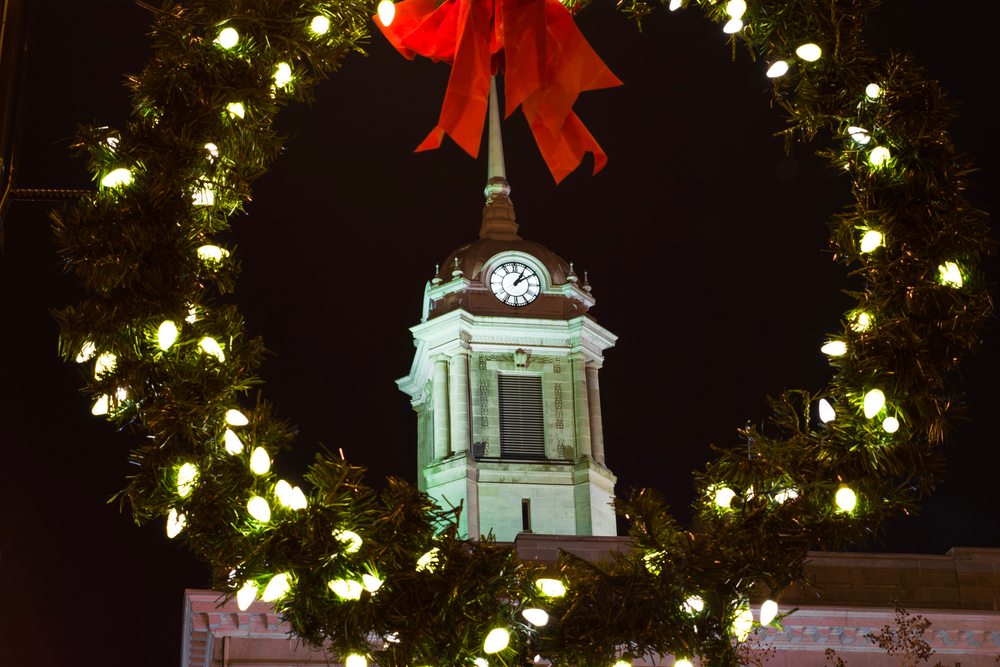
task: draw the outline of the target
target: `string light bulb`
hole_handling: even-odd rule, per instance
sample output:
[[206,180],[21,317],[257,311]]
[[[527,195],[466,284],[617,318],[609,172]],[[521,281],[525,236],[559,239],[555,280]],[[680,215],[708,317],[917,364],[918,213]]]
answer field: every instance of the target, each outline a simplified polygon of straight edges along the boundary
[[822,55],[822,48],[813,43],[807,43],[800,46],[796,49],[796,55],[803,60],[809,62],[813,62],[819,59]]
[[86,341],[81,348],[75,359],[77,363],[84,363],[93,357],[96,352],[96,347],[93,342]]
[[895,433],[898,429],[900,424],[898,420],[894,417],[889,416],[885,419],[882,424],[883,430],[889,433]]
[[714,502],[719,508],[726,509],[730,507],[730,503],[736,495],[734,491],[726,487],[722,487],[717,489],[714,496]]
[[738,19],[743,16],[747,8],[746,4],[744,0],[730,0],[726,5],[725,12],[726,10],[727,15],[734,19]]
[[830,356],[841,356],[847,352],[847,347],[845,343],[841,341],[831,341],[821,346],[821,352]]
[[367,590],[371,593],[377,592],[384,582],[384,581],[370,574],[362,574],[362,584],[365,590]]
[[214,204],[215,200],[214,191],[207,185],[196,189],[192,194],[192,201],[195,206],[210,206]]
[[307,501],[303,492],[300,487],[296,486],[292,488],[289,505],[290,509],[295,510],[305,509],[307,506]]
[[131,171],[126,168],[119,168],[105,175],[101,182],[104,187],[112,188],[130,184],[132,182],[133,178]]
[[738,641],[743,641],[748,636],[753,625],[753,614],[749,607],[743,607],[737,614],[732,626],[732,631],[736,636]]
[[724,25],[723,30],[725,34],[731,34],[739,32],[743,27],[743,21],[739,18],[732,18]]
[[268,472],[270,465],[270,459],[265,449],[259,446],[253,450],[250,461],[250,465],[251,471],[258,475],[262,475]]
[[291,498],[292,488],[285,480],[280,480],[276,483],[274,492],[279,501],[280,504],[286,507],[289,507]]
[[108,414],[110,407],[110,396],[105,394],[100,397],[95,403],[91,410],[92,414],[96,416],[100,416]]
[[238,31],[230,27],[222,30],[216,40],[222,48],[229,49],[235,46],[239,40],[239,35]]
[[883,244],[883,237],[880,232],[873,230],[868,230],[861,239],[861,244],[860,248],[862,253],[868,253],[872,251]]
[[489,654],[496,653],[506,648],[509,643],[510,634],[505,628],[494,628],[487,636],[485,640],[483,649],[485,653]]
[[693,667],[691,661],[686,659],[681,659],[674,662],[674,667]]
[[391,24],[395,14],[395,7],[392,0],[382,0],[379,4],[377,9],[379,18],[383,25],[387,27]]
[[839,489],[836,494],[835,499],[836,504],[840,511],[847,513],[851,512],[855,508],[857,500],[856,495],[850,488],[844,486]]
[[682,0],[670,0],[669,11],[675,11],[680,8],[682,4]]
[[946,262],[938,267],[941,282],[946,285],[956,288],[961,288],[964,283],[961,272],[957,264],[953,262]]
[[290,588],[290,582],[287,574],[282,573],[274,576],[267,585],[261,597],[262,602],[271,602],[287,594]]
[[247,581],[240,589],[237,593],[237,604],[240,611],[245,611],[255,599],[257,591],[257,587],[255,583],[251,581]]
[[95,378],[99,378],[113,371],[116,365],[117,361],[116,355],[109,353],[104,353],[99,356],[96,361],[94,370]]
[[251,497],[247,504],[248,511],[254,518],[262,523],[266,523],[270,521],[271,515],[270,506],[264,498],[255,495]]
[[231,409],[226,412],[225,421],[229,424],[235,426],[243,426],[248,424],[249,422],[246,416],[239,411],[234,409]]
[[789,488],[781,491],[774,496],[774,499],[777,503],[782,504],[790,500],[796,499],[799,495],[797,490],[793,488]]
[[368,663],[366,658],[364,656],[357,654],[351,654],[346,657],[345,663],[345,667],[367,667]]
[[219,151],[217,146],[213,143],[206,143],[204,147],[208,152],[211,160],[213,161],[219,157]]
[[886,148],[880,146],[873,149],[869,155],[869,161],[873,166],[878,167],[885,165],[891,157],[890,151]]
[[549,616],[544,610],[536,608],[528,608],[521,611],[524,618],[534,625],[539,627],[544,626],[547,624]]
[[228,104],[226,108],[231,117],[243,119],[245,115],[245,109],[241,102],[235,102]]
[[439,559],[439,548],[433,548],[418,559],[416,566],[416,571],[433,571],[436,569]]
[[881,87],[875,83],[871,83],[866,86],[865,91],[866,97],[871,100],[874,100],[881,96],[882,92]]
[[234,455],[240,454],[243,449],[242,441],[239,438],[231,429],[226,429],[224,436],[224,441],[225,449],[229,454]]
[[550,597],[560,597],[566,595],[566,587],[561,581],[549,578],[541,578],[536,581],[536,585],[543,595]]
[[775,78],[784,75],[788,70],[788,65],[786,61],[782,60],[778,60],[769,67],[766,74],[769,78]]
[[274,82],[277,87],[284,87],[291,81],[292,73],[290,66],[286,63],[282,62],[277,65],[274,75]]
[[770,624],[777,614],[778,610],[777,602],[771,599],[768,599],[762,604],[759,617],[760,626],[761,625],[765,626]]
[[335,594],[342,599],[349,600],[359,600],[364,588],[360,582],[350,580],[338,579],[332,580],[327,584]]
[[197,467],[190,463],[184,463],[178,471],[177,478],[177,489],[178,493],[181,497],[185,497],[190,494],[198,475],[198,471]]
[[830,403],[825,399],[820,399],[818,406],[819,408],[819,414],[820,418],[823,423],[828,423],[836,418],[836,412]]
[[885,404],[885,396],[882,390],[875,388],[866,393],[863,404],[863,410],[866,418],[871,419],[881,411]]
[[327,17],[320,15],[315,17],[314,17],[310,24],[310,28],[315,35],[322,35],[328,32],[330,28],[330,22]]
[[346,546],[343,547],[345,553],[350,554],[355,553],[360,550],[363,543],[362,538],[355,532],[343,530],[333,531],[333,538],[340,542],[347,542]]
[[631,663],[627,660],[623,659],[619,659],[617,662],[612,665],[612,667],[631,667]]
[[186,516],[183,514],[178,514],[176,509],[171,509],[168,515],[166,529],[167,536],[171,539],[177,536],[183,529],[186,523]]
[[705,604],[703,599],[699,596],[690,596],[683,604],[685,611],[689,614],[695,614],[701,612],[704,608]]
[[851,324],[851,329],[857,332],[863,332],[869,330],[872,324],[871,318],[866,312],[860,312]]
[[215,263],[220,262],[229,255],[228,251],[214,245],[206,245],[198,248],[197,253],[199,258],[203,261],[209,263]]
[[210,337],[206,337],[201,340],[199,344],[203,351],[208,354],[217,358],[219,362],[225,362],[225,355],[219,343]]
[[869,132],[865,128],[854,126],[848,126],[848,134],[851,138],[854,141],[858,144],[863,145],[867,144],[870,140]]
[[173,321],[169,320],[165,320],[158,328],[157,333],[158,344],[161,350],[165,351],[171,347],[177,338],[178,330]]

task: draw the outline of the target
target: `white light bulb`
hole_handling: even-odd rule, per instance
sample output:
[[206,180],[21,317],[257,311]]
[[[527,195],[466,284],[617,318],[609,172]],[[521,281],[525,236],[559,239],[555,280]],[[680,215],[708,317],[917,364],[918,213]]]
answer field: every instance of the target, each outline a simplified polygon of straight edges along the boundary
[[197,321],[197,311],[194,306],[190,306],[188,315],[184,320],[189,323],[193,323]]
[[239,438],[231,429],[226,429],[224,437],[225,449],[229,454],[235,455],[241,453],[243,449],[242,441]]
[[857,143],[861,145],[867,144],[870,140],[869,131],[861,127],[849,126],[848,129],[848,135]]
[[116,396],[119,401],[125,401],[127,398],[127,391],[123,388],[119,387],[116,391]]
[[869,155],[869,161],[872,165],[877,167],[886,164],[891,157],[889,150],[884,147],[876,147]]
[[768,599],[762,604],[760,612],[760,624],[766,626],[774,619],[778,611],[778,606],[776,601]]
[[675,11],[680,8],[682,4],[682,0],[670,0],[669,9],[671,11]]
[[418,559],[416,566],[416,571],[434,571],[438,565],[439,557],[439,548],[433,548]]
[[768,68],[766,75],[771,78],[775,78],[784,75],[788,70],[788,64],[783,60],[778,60]]
[[330,29],[330,20],[326,17],[321,15],[315,17],[311,22],[310,27],[313,33],[320,35],[325,34]]
[[261,597],[262,601],[266,602],[270,602],[284,596],[290,588],[290,582],[287,574],[282,573],[274,576],[267,585]]
[[297,486],[292,489],[289,506],[291,509],[296,510],[305,509],[307,506],[307,501],[300,487]]
[[368,663],[366,657],[356,654],[351,654],[346,657],[345,663],[345,667],[367,667]]
[[866,86],[865,93],[869,99],[874,100],[878,98],[882,94],[882,89],[876,83],[871,83]]
[[255,598],[257,591],[257,587],[254,582],[248,581],[244,585],[237,593],[237,604],[240,611],[244,611],[248,608]]
[[77,363],[82,363],[87,361],[95,355],[96,351],[96,346],[91,341],[86,341],[75,359]]
[[847,347],[845,343],[841,341],[830,341],[821,347],[821,352],[830,356],[841,356],[847,352]]
[[253,450],[250,461],[250,468],[255,474],[260,475],[267,473],[270,467],[270,459],[265,449],[258,446]]
[[395,14],[395,7],[392,0],[382,0],[379,4],[377,9],[379,18],[383,25],[387,27],[391,24]]
[[752,611],[748,608],[743,608],[738,613],[732,627],[733,632],[736,636],[738,641],[743,641],[748,636],[753,625],[753,616]]
[[705,604],[703,600],[700,596],[691,596],[684,602],[683,606],[686,612],[690,614],[694,614],[700,612],[704,609]]
[[218,147],[213,143],[206,143],[204,147],[209,153],[210,157],[213,161],[218,158],[219,154]]
[[247,505],[249,513],[257,520],[263,523],[266,523],[270,521],[271,514],[270,507],[266,500],[258,496],[252,496]]
[[488,654],[496,653],[506,648],[509,642],[509,632],[503,628],[494,628],[487,636],[484,642],[484,652]]
[[487,662],[484,658],[478,657],[472,662],[477,666],[475,667],[489,667],[488,663]]
[[691,661],[684,659],[680,659],[675,662],[673,667],[693,667]]
[[852,330],[859,332],[867,331],[872,325],[871,317],[867,313],[861,312],[854,320],[851,325]]
[[885,394],[879,389],[872,389],[864,396],[863,410],[866,418],[870,419],[875,416],[881,411],[885,404]]
[[130,184],[133,179],[131,171],[125,168],[119,168],[109,173],[102,179],[101,184],[105,187],[111,188]]
[[377,592],[384,582],[373,575],[365,574],[362,577],[362,582],[364,589],[372,593]]
[[[276,484],[274,493],[281,505],[288,507],[290,504],[290,498],[292,491],[292,487],[284,480],[279,480]],[[251,462],[251,467],[253,467],[253,462]]]
[[364,588],[360,582],[341,579],[336,580],[332,580],[327,584],[335,594],[342,599],[355,600],[359,599]]
[[200,346],[203,350],[206,353],[217,358],[219,362],[225,362],[225,355],[219,343],[210,337],[205,337],[200,342]]
[[248,419],[239,411],[231,409],[226,412],[225,421],[229,424],[235,426],[243,426],[249,423]]
[[95,403],[92,409],[92,415],[99,416],[108,414],[110,407],[110,396],[106,395],[102,395]]
[[99,378],[113,371],[117,362],[116,354],[105,353],[100,355],[95,363],[95,377]]
[[961,288],[964,282],[961,272],[957,264],[953,262],[947,262],[938,267],[941,282],[946,285],[957,288]]
[[890,416],[884,420],[882,425],[884,430],[889,433],[894,433],[898,430],[899,426],[899,421],[895,418]]
[[226,28],[221,31],[216,41],[225,49],[230,49],[238,43],[239,39],[239,32],[232,28]]
[[798,491],[795,489],[787,489],[777,493],[774,497],[774,499],[777,503],[782,504],[790,500],[793,500],[798,497]]
[[719,508],[725,509],[729,508],[732,500],[736,495],[734,491],[726,487],[721,487],[715,491],[714,501]]
[[241,119],[245,117],[245,110],[243,105],[239,102],[234,102],[236,103],[231,103],[226,107],[231,117],[237,117]]
[[549,616],[544,610],[536,608],[528,608],[521,611],[524,618],[534,625],[539,627],[544,626],[547,624]]
[[729,16],[735,19],[741,18],[745,12],[747,8],[746,4],[744,0],[730,0],[727,4],[725,10]]
[[332,532],[335,540],[342,542],[347,542],[348,544],[344,546],[344,551],[349,554],[357,552],[361,547],[363,543],[362,539],[356,532],[341,530]]
[[611,666],[614,667],[631,667],[631,663],[628,661],[624,659],[619,660]]
[[796,55],[802,59],[809,62],[813,62],[819,59],[822,54],[822,50],[818,45],[811,43],[800,45],[796,50]]
[[159,347],[164,351],[170,348],[177,339],[178,331],[176,326],[172,320],[166,320],[158,327],[157,335]]
[[181,532],[185,525],[186,521],[186,516],[183,514],[178,514],[176,509],[171,509],[168,515],[166,530],[168,538],[174,538]]
[[856,494],[849,488],[843,487],[838,490],[836,497],[836,503],[839,509],[844,512],[850,512],[856,507]]
[[727,34],[731,34],[739,32],[743,27],[743,21],[739,18],[731,18],[723,27],[723,31]]
[[206,245],[198,248],[197,252],[198,256],[201,260],[209,263],[222,261],[224,257],[229,255],[228,251],[213,245]]
[[868,230],[862,238],[860,248],[862,252],[866,253],[871,252],[881,245],[883,241],[883,237],[880,232],[873,230]]
[[551,597],[560,597],[565,595],[566,591],[565,585],[559,580],[547,578],[541,578],[536,581],[537,586],[543,595]]
[[195,206],[212,206],[215,200],[214,191],[207,185],[201,188],[197,188],[192,195],[192,201]]
[[290,66],[286,63],[279,63],[274,74],[274,82],[277,87],[283,87],[291,81],[292,73]]
[[828,423],[836,418],[836,414],[834,409],[830,403],[825,399],[820,399],[819,404],[819,414],[820,418],[823,423]]
[[192,490],[198,475],[198,471],[197,467],[190,463],[184,463],[178,471],[177,478],[177,486],[178,494],[182,497],[186,497]]

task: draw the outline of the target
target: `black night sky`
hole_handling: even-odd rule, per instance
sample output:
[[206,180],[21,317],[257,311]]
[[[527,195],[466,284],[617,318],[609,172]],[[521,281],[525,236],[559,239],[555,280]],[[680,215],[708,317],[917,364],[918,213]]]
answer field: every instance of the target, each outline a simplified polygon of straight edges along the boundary
[[[765,397],[792,388],[819,390],[832,372],[818,349],[851,301],[839,291],[851,284],[827,251],[827,219],[849,202],[849,182],[813,155],[819,145],[800,145],[788,156],[777,133],[785,123],[771,101],[765,65],[738,49],[735,64],[720,27],[704,21],[697,9],[669,13],[661,6],[644,23],[641,31],[605,1],[578,16],[578,26],[625,86],[583,94],[574,109],[610,157],[606,169],[592,178],[590,160],[556,187],[519,111],[503,123],[507,170],[522,237],[539,242],[590,274],[598,321],[621,338],[607,353],[601,383],[607,460],[623,494],[633,487],[659,487],[684,521],[694,494],[690,475],[712,457],[708,445],[737,446],[736,428],[767,417]],[[408,328],[419,322],[423,284],[452,250],[477,238],[486,176],[485,146],[475,161],[449,141],[438,151],[412,153],[437,120],[449,73],[447,65],[403,59],[376,33],[365,57],[354,55],[318,89],[315,105],[285,108],[277,123],[290,137],[283,155],[257,184],[253,201],[224,240],[244,266],[236,295],[251,335],[261,335],[274,355],[263,368],[264,394],[300,429],[297,449],[275,462],[282,476],[297,483],[322,444],[367,467],[375,488],[388,475],[416,481],[415,414],[392,380],[407,374],[414,350]],[[91,415],[79,369],[57,359],[57,327],[48,310],[80,300],[81,290],[58,266],[44,203],[14,203],[5,221],[6,241],[0,273],[0,664],[22,667],[105,663],[176,666],[181,646],[182,592],[208,583],[205,569],[182,546],[167,539],[162,521],[140,528],[133,525],[128,507],[106,504],[131,472],[125,456],[136,438]],[[78,122],[123,127],[130,111],[122,74],[140,70],[147,56],[148,11],[126,0],[39,0],[35,19],[19,181],[23,188],[92,188],[82,163],[67,150]],[[876,45],[912,52],[962,105],[953,133],[958,146],[975,154],[980,167],[968,197],[977,207],[996,213],[996,110],[988,100],[995,83],[991,3],[973,0],[888,0],[876,14]],[[995,428],[1000,337],[995,326],[984,334],[983,350],[964,365],[962,381],[975,417],[946,446],[950,473],[920,516],[890,523],[876,551],[942,554],[952,546],[1000,547],[1000,448]],[[993,259],[985,265],[992,284],[1000,268]]]

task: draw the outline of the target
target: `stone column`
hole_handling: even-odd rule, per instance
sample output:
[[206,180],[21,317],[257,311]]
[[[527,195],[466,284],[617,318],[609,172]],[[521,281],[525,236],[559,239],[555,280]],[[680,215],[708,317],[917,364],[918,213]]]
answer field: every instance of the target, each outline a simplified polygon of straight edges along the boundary
[[446,356],[440,355],[434,359],[433,380],[433,400],[434,404],[433,425],[434,436],[433,451],[434,459],[445,459],[449,454],[449,446],[450,432],[449,423],[448,360]]
[[583,354],[578,352],[571,355],[571,361],[573,372],[573,400],[577,458],[592,457],[591,442],[590,415],[588,405],[588,393]]
[[453,354],[450,364],[450,421],[452,449],[453,453],[468,451],[470,442],[469,419],[469,351],[463,348]]
[[586,370],[588,399],[590,422],[591,447],[594,460],[604,466],[605,460],[602,419],[598,375],[598,371],[602,366],[598,361],[588,361],[585,366]]

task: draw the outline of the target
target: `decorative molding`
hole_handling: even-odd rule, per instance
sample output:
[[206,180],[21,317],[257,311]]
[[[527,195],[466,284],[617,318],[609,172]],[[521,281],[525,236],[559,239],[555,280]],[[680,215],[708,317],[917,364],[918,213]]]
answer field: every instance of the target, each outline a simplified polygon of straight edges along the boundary
[[[488,390],[489,384],[487,378],[480,378],[480,426],[485,428],[489,426],[488,415]],[[485,362],[481,361],[481,370]]]
[[565,457],[565,439],[561,437],[558,438],[557,452],[557,456],[562,459],[566,458]]
[[485,361],[514,362],[514,354],[484,354],[480,353],[481,365],[481,370],[486,370],[485,365]]
[[554,387],[555,403],[556,427],[561,430],[564,428],[563,398],[562,395],[562,383],[555,383]]

